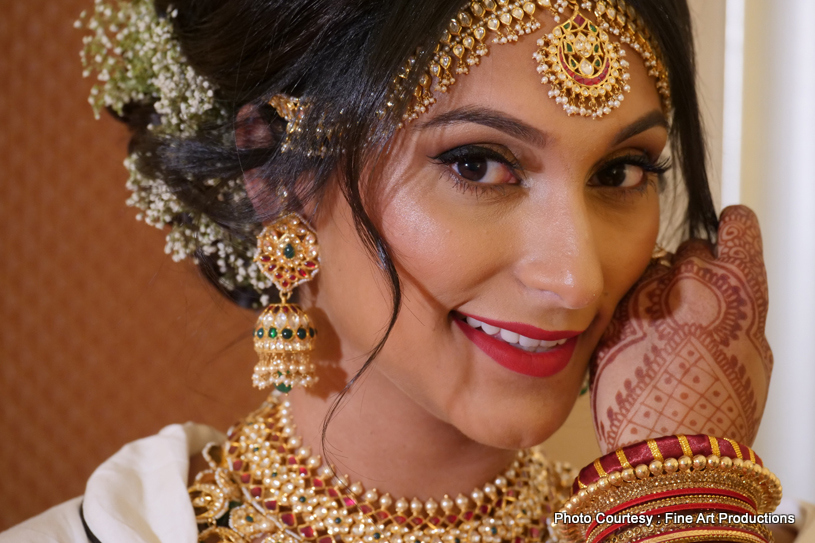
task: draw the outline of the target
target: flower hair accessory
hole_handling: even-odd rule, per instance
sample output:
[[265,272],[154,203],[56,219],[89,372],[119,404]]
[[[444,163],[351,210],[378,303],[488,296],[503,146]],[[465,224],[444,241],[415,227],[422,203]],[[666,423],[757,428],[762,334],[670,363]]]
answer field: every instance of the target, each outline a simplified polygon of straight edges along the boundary
[[[112,1],[95,0],[92,12],[82,14],[75,26],[88,31],[81,54],[85,78],[96,73],[96,85],[92,88],[89,100],[98,119],[103,108],[122,116],[128,104],[152,104],[161,122],[149,125],[147,129],[158,136],[191,137],[202,126],[226,122],[226,111],[216,103],[217,88],[190,67],[174,35],[172,22],[178,15],[172,8],[163,14],[156,13],[152,0]],[[211,259],[218,268],[220,284],[227,290],[250,289],[262,293],[271,287],[270,281],[251,263],[256,253],[254,239],[261,227],[243,237],[237,237],[208,217],[179,200],[163,179],[145,176],[136,166],[142,157],[133,152],[124,162],[130,176],[126,187],[133,192],[126,204],[141,210],[136,218],[160,229],[167,229],[165,250],[176,262],[191,257],[197,264],[200,254]],[[241,179],[212,178],[203,182],[222,201],[244,202],[247,196]],[[260,305],[269,304],[269,295],[261,294]]]

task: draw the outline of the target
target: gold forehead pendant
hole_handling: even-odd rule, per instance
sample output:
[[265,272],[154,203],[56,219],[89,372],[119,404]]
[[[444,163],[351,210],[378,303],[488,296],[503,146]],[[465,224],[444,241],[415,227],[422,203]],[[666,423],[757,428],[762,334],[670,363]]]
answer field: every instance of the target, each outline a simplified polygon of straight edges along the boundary
[[555,99],[570,116],[576,114],[597,118],[607,115],[620,106],[630,88],[628,82],[630,75],[627,70],[629,64],[624,58],[625,52],[618,44],[611,42],[608,34],[576,10],[569,20],[555,28],[552,33],[536,41],[539,48],[534,56],[538,63],[538,71],[542,76],[542,83],[550,85],[549,97]]
[[[623,44],[627,44],[642,57],[649,76],[653,77],[667,115],[671,108],[668,75],[662,62],[659,49],[638,14],[622,0],[585,1],[569,0],[474,0],[450,21],[427,66],[418,77],[418,84],[412,91],[412,102],[402,119],[404,124],[417,118],[436,102],[435,93],[448,91],[460,75],[465,75],[487,54],[491,45],[514,43],[522,36],[536,31],[542,26],[535,16],[539,7],[548,10],[557,25],[552,31],[539,39],[534,57],[542,83],[550,86],[549,96],[562,106],[567,115],[579,115],[596,119],[606,116],[620,106],[630,88],[629,66]],[[411,59],[394,81],[395,92],[387,107],[392,107],[405,92],[404,86],[416,66],[415,59]],[[572,16],[562,22],[569,12]]]

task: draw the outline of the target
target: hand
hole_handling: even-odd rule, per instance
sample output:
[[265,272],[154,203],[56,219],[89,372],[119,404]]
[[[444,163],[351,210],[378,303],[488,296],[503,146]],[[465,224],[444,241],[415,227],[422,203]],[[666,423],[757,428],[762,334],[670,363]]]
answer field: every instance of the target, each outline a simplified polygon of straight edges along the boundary
[[764,333],[768,302],[766,274],[763,261],[761,235],[755,214],[744,206],[732,206],[722,212],[717,247],[698,239],[687,240],[670,259],[671,265],[653,261],[642,278],[620,303],[598,347],[592,369],[591,398],[596,434],[604,454],[631,443],[669,434],[707,434],[751,444],[755,437],[766,400],[773,357]]

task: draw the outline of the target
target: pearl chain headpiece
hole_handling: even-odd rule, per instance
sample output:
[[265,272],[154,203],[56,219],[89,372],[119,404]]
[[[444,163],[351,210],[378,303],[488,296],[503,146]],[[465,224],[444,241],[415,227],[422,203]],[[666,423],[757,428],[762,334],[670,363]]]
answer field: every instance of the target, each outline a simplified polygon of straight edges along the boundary
[[[424,69],[413,92],[413,100],[403,118],[403,123],[415,120],[436,102],[435,92],[447,92],[457,81],[456,75],[466,75],[489,51],[489,44],[515,43],[521,36],[537,31],[542,26],[535,16],[538,7],[549,10],[558,26],[537,41],[538,49],[534,55],[542,83],[550,86],[549,96],[557,101],[569,115],[579,115],[597,119],[609,114],[618,107],[630,90],[628,65],[621,43],[627,44],[642,56],[650,76],[654,77],[666,112],[671,108],[668,75],[662,63],[658,49],[638,14],[622,0],[583,1],[571,0],[474,0],[451,20],[440,41],[428,66]],[[395,91],[387,107],[394,107],[397,98],[405,95],[405,84],[416,64],[412,58],[405,69],[395,80]],[[594,15],[595,23],[581,9]]]

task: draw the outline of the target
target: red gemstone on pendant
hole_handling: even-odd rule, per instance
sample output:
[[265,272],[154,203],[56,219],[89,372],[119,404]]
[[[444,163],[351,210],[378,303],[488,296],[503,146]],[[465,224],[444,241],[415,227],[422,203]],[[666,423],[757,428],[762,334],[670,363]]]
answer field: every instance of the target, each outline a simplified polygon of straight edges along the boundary
[[285,288],[289,286],[289,283],[287,281],[283,281],[281,284],[283,288],[284,287]]
[[405,517],[401,516],[395,516],[394,519],[398,524],[404,524],[407,520]]
[[282,522],[288,526],[294,526],[295,522],[295,520],[294,515],[288,513],[287,514],[283,514],[280,518]]
[[489,506],[485,505],[481,505],[483,506],[480,506],[479,510],[482,515],[487,515],[489,512]]
[[414,517],[411,521],[415,526],[419,526],[424,523],[424,520],[423,519],[418,517]]
[[338,497],[338,494],[336,490],[332,488],[329,488],[328,491],[329,496],[334,497]]
[[313,486],[316,488],[322,488],[324,485],[323,481],[320,479],[315,479],[317,478],[313,479]]
[[377,515],[380,520],[384,520],[388,518],[389,516],[389,514],[385,511],[380,511],[376,513],[378,514]]
[[472,519],[473,515],[473,512],[471,511],[465,511],[463,515],[464,519],[468,521]]
[[[268,269],[269,272],[274,272],[275,268],[275,266],[269,266]],[[277,277],[277,274],[276,275]]]
[[253,487],[250,492],[253,497],[258,498],[262,495],[262,488],[260,487]]
[[368,514],[372,512],[373,511],[372,508],[367,505],[363,504],[362,503],[359,507],[361,512],[364,514]]
[[441,523],[441,519],[437,517],[433,517],[429,519],[429,522],[434,525],[437,526]]
[[535,527],[531,527],[530,529],[530,533],[532,536],[532,537],[536,539],[540,537],[541,533],[539,529]]
[[503,503],[503,500],[501,499],[496,502],[496,507],[498,508],[502,507]]
[[266,509],[271,510],[272,510],[276,509],[277,503],[277,502],[273,500],[268,500],[270,501],[266,501],[264,505],[265,505]]
[[289,278],[289,280],[293,282],[297,280],[297,277],[294,275],[290,275]]
[[585,23],[585,19],[579,14],[578,13],[575,17],[575,22],[580,26],[581,26]]
[[343,498],[343,500],[346,507],[349,508],[353,507],[356,505],[356,501],[351,498],[347,497]]
[[286,451],[285,447],[281,445],[281,446],[278,447],[278,452],[282,454],[286,452]]
[[290,456],[288,460],[288,464],[291,465],[295,465],[297,464],[297,460],[294,456]]
[[302,476],[306,476],[308,473],[308,472],[307,468],[303,467],[300,467],[299,470],[300,475]]
[[[271,440],[272,441],[279,441],[279,436],[275,434],[276,435],[272,435]],[[268,425],[267,425],[270,429],[273,428],[273,424],[272,423],[268,423]]]
[[318,543],[333,543],[333,538],[332,538],[329,536],[325,537],[323,537],[318,540]]
[[263,262],[269,262],[271,261],[271,257],[268,255],[264,255],[259,259]]
[[284,313],[288,313],[289,312],[289,308],[286,306],[285,305],[282,309],[282,310]]
[[313,538],[314,536],[314,531],[312,527],[308,527],[301,528],[301,532],[305,538]]
[[241,475],[241,480],[244,484],[248,484],[251,480],[251,474],[247,473]]
[[458,518],[457,516],[453,515],[449,515],[446,520],[450,524],[454,524],[457,522]]
[[299,271],[298,269],[299,274],[304,278],[307,277],[308,274],[307,273],[305,270],[300,269]]
[[235,460],[233,463],[233,470],[237,471],[241,469],[243,465],[243,462],[240,460]]
[[237,446],[233,445],[229,448],[229,454],[234,454],[236,451],[237,453]]
[[525,543],[525,539],[521,537],[517,537],[514,539],[514,543]]
[[[276,279],[280,279],[282,278],[282,274],[278,273],[276,273],[275,276]],[[273,267],[272,269],[271,267],[269,271],[273,271]]]
[[304,264],[309,268],[315,268],[317,264],[311,261],[308,261]]
[[516,494],[514,490],[508,490],[506,494],[510,497],[514,497]]

